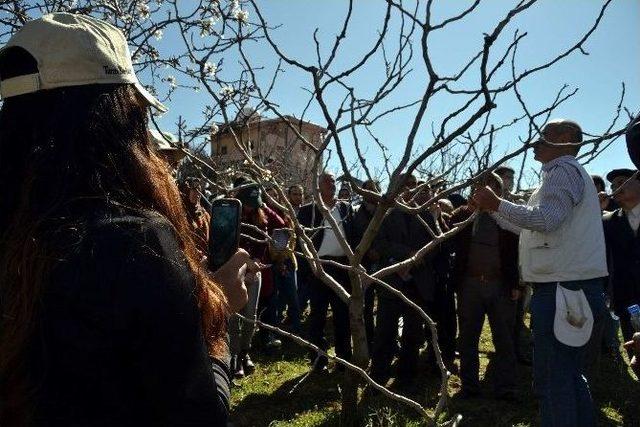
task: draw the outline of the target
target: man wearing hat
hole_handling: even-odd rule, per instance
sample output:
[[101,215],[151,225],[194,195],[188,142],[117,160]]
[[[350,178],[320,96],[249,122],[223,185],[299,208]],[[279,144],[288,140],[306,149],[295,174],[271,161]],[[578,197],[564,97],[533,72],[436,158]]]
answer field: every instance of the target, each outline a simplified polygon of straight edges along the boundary
[[582,139],[581,127],[572,121],[562,119],[548,122],[541,131],[541,138],[533,143],[535,159],[542,163],[541,184],[533,193],[526,205],[518,205],[500,198],[488,187],[476,189],[473,198],[479,208],[496,212],[498,217],[520,228],[519,261],[523,281],[531,283],[534,290],[531,303],[532,319],[531,323],[534,340],[534,390],[539,399],[541,426],[595,426],[595,413],[587,381],[584,375],[584,360],[587,355],[587,343],[591,340],[599,345],[602,321],[605,311],[603,290],[607,269],[604,236],[598,197],[592,179],[576,159]]
[[614,199],[620,207],[612,212],[605,213],[603,219],[611,283],[613,309],[620,318],[622,332],[626,342],[630,340],[634,332],[631,325],[627,307],[631,305],[640,303],[640,239],[638,235],[638,230],[640,222],[640,182],[633,169],[615,169],[608,173],[606,177],[611,184]]

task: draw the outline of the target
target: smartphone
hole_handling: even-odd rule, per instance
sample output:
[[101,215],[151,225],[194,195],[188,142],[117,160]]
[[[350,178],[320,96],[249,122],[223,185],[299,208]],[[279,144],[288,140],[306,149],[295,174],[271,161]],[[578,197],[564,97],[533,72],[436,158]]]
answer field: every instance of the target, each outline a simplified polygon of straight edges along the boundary
[[282,251],[286,249],[291,236],[291,229],[285,228],[280,228],[278,229],[274,229],[272,233],[273,244],[273,248],[278,251]]
[[210,224],[209,255],[208,257],[210,269],[215,271],[228,261],[238,249],[240,233],[241,214],[242,208],[241,202],[236,199],[226,198],[213,201],[210,212],[211,216]]

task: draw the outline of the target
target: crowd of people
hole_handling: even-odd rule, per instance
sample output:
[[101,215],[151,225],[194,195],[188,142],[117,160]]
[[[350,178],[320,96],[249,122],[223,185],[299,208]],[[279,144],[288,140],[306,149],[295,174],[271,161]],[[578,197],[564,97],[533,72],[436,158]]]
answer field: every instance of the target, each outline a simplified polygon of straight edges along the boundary
[[[173,179],[172,170],[176,163],[148,129],[148,108],[165,108],[136,81],[123,34],[109,24],[81,15],[55,13],[27,23],[0,52],[0,88],[4,102],[0,111],[0,305],[0,425],[226,425],[232,379],[251,375],[256,368],[251,353],[284,351],[280,337],[267,330],[257,330],[254,320],[286,329],[348,361],[353,355],[348,305],[314,273],[293,230],[297,221],[304,229],[326,272],[350,293],[347,250],[358,246],[377,208],[378,198],[358,196],[345,184],[338,193],[335,175],[325,171],[318,178],[319,193],[328,215],[300,184],[288,187],[286,204],[276,189],[263,187],[246,175],[237,175],[225,196],[241,201],[242,235],[237,252],[217,271],[209,271],[206,261],[211,215],[202,180],[194,178]],[[385,278],[389,286],[420,307],[438,323],[438,342],[446,368],[461,377],[461,397],[472,399],[480,395],[479,340],[487,317],[495,349],[495,399],[517,401],[518,364],[531,365],[542,426],[594,426],[596,416],[587,378],[595,379],[601,354],[621,360],[618,332],[620,328],[634,370],[640,342],[629,307],[640,303],[640,176],[632,169],[614,169],[605,176],[612,190],[607,194],[604,179],[590,176],[576,159],[582,140],[581,126],[570,120],[548,121],[532,150],[542,166],[540,186],[525,194],[514,193],[514,170],[504,165],[481,175],[466,198],[452,193],[418,214],[396,207],[389,210],[361,264],[370,273],[412,257],[435,238],[431,230],[460,230],[410,265]],[[365,288],[364,321],[371,359],[367,371],[376,382],[412,382],[421,370],[438,370],[424,319],[389,289],[372,282]],[[431,185],[405,173],[398,199],[408,207],[420,206],[438,194],[444,184]],[[309,367],[319,375],[330,368],[326,355],[312,353]],[[275,249],[268,237],[281,228],[292,231],[284,247]],[[381,194],[381,184],[369,179],[361,188]],[[330,307],[333,343],[325,335]],[[532,343],[523,319],[531,312]]]

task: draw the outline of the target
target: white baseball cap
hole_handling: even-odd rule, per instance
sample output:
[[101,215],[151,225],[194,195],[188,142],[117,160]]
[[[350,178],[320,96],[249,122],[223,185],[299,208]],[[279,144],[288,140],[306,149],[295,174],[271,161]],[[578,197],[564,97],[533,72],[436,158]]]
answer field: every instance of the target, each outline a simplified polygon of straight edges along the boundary
[[556,306],[554,322],[554,336],[563,344],[574,347],[582,347],[590,340],[594,322],[592,311],[583,290],[570,290],[557,284],[556,293]]
[[133,85],[149,105],[162,112],[168,111],[166,107],[161,103],[142,86],[135,75],[127,42],[122,32],[112,25],[85,15],[65,13],[52,13],[27,22],[8,42],[0,51],[0,57],[7,48],[19,47],[27,51],[37,61],[38,73],[13,77],[0,81],[0,95],[3,99],[47,89],[94,84],[128,83]]

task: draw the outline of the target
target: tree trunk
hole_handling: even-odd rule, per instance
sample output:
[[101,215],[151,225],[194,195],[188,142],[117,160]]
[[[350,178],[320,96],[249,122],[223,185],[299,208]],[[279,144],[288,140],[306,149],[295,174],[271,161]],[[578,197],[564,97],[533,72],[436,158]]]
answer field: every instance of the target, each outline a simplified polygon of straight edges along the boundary
[[[350,271],[350,276],[352,287],[351,296],[349,300],[349,312],[351,333],[353,345],[353,354],[351,362],[364,369],[368,368],[369,356],[364,318],[364,294],[360,278],[355,274]],[[358,390],[360,382],[360,378],[358,374],[350,370],[346,370],[343,383],[341,421],[343,426],[355,426],[359,425],[360,413],[358,405]]]

